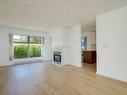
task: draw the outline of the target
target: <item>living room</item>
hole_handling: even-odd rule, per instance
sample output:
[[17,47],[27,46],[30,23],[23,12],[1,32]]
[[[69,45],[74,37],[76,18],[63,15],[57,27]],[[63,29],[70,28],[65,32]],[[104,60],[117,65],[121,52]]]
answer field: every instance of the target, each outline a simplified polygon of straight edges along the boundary
[[[126,40],[127,40],[126,34],[127,26],[127,1],[125,0],[86,0],[73,0],[69,1],[63,0],[35,0],[23,0],[18,1],[18,0],[13,1],[5,0],[0,2],[0,59],[0,95],[71,95],[69,94],[78,95],[127,95],[127,78],[126,74],[127,70],[127,54],[126,50],[127,46]],[[86,53],[90,53],[90,57],[88,59]]]

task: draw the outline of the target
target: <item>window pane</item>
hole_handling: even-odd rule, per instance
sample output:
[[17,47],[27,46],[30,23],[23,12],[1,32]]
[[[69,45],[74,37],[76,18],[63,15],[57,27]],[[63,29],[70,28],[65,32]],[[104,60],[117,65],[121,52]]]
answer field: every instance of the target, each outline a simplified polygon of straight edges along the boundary
[[41,42],[41,38],[39,37],[30,37],[30,41],[31,43],[35,43],[40,44]]
[[15,59],[20,58],[28,58],[28,44],[23,44],[19,43],[18,45],[18,43],[14,43],[13,45],[14,51],[14,57]]
[[30,57],[41,57],[41,44],[31,44],[29,45],[30,47]]
[[81,48],[86,50],[87,48],[87,38],[86,37],[82,37],[81,40]]
[[13,38],[13,42],[27,42],[28,40],[27,36],[14,35]]
[[41,41],[41,37],[35,37],[27,36],[17,35],[13,35],[13,55],[14,59],[27,58],[31,57],[29,58],[36,57],[41,57],[41,52],[42,46]]

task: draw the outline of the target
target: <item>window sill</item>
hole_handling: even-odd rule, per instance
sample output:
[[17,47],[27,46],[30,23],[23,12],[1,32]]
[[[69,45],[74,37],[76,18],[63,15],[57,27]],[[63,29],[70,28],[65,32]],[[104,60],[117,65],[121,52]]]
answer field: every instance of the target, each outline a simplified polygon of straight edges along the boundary
[[28,63],[38,62],[42,62],[43,58],[41,57],[36,57],[32,58],[26,58],[18,59],[14,59],[10,62],[13,64],[17,64]]

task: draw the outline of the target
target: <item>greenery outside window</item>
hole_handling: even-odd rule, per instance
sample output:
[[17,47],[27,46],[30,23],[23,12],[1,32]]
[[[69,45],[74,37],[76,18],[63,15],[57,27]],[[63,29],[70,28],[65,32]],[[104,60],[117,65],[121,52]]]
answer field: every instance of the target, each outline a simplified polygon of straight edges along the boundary
[[41,57],[42,49],[42,40],[44,40],[40,37],[26,36],[17,35],[13,35],[13,57],[14,59],[27,58],[37,57]]

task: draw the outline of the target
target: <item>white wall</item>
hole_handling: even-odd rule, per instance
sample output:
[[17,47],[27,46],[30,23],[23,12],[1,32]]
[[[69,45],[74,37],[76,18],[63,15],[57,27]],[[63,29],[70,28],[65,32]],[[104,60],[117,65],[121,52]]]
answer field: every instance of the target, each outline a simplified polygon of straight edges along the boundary
[[50,32],[53,34],[51,34],[53,39],[53,44],[52,42],[54,48],[55,47],[59,47],[63,46],[63,27],[58,27],[60,28],[57,28]]
[[117,79],[127,82],[127,6],[122,8],[121,8],[114,11],[109,12],[105,14],[98,16],[97,17],[97,60],[97,73],[100,74]]
[[9,65],[9,48],[8,50],[9,46],[9,42],[8,44],[9,38],[8,34],[6,31],[5,33],[0,31],[0,66]]
[[70,64],[78,67],[81,67],[81,26],[79,25],[75,25],[77,26],[71,27],[70,32],[70,57],[71,61],[70,59]]
[[52,59],[52,37],[45,37],[44,44],[44,60],[47,61],[51,61]]
[[62,57],[63,55],[62,59],[63,65],[70,64],[70,55],[71,57],[70,52],[70,44],[71,46],[70,41],[70,28],[68,27],[64,27],[63,30],[63,44]]
[[36,31],[22,29],[9,27],[1,26],[0,27],[0,66],[11,65],[11,63],[9,61],[9,34],[13,34],[28,35],[35,36],[44,37],[46,35],[45,32],[36,32],[38,31],[34,32]]

